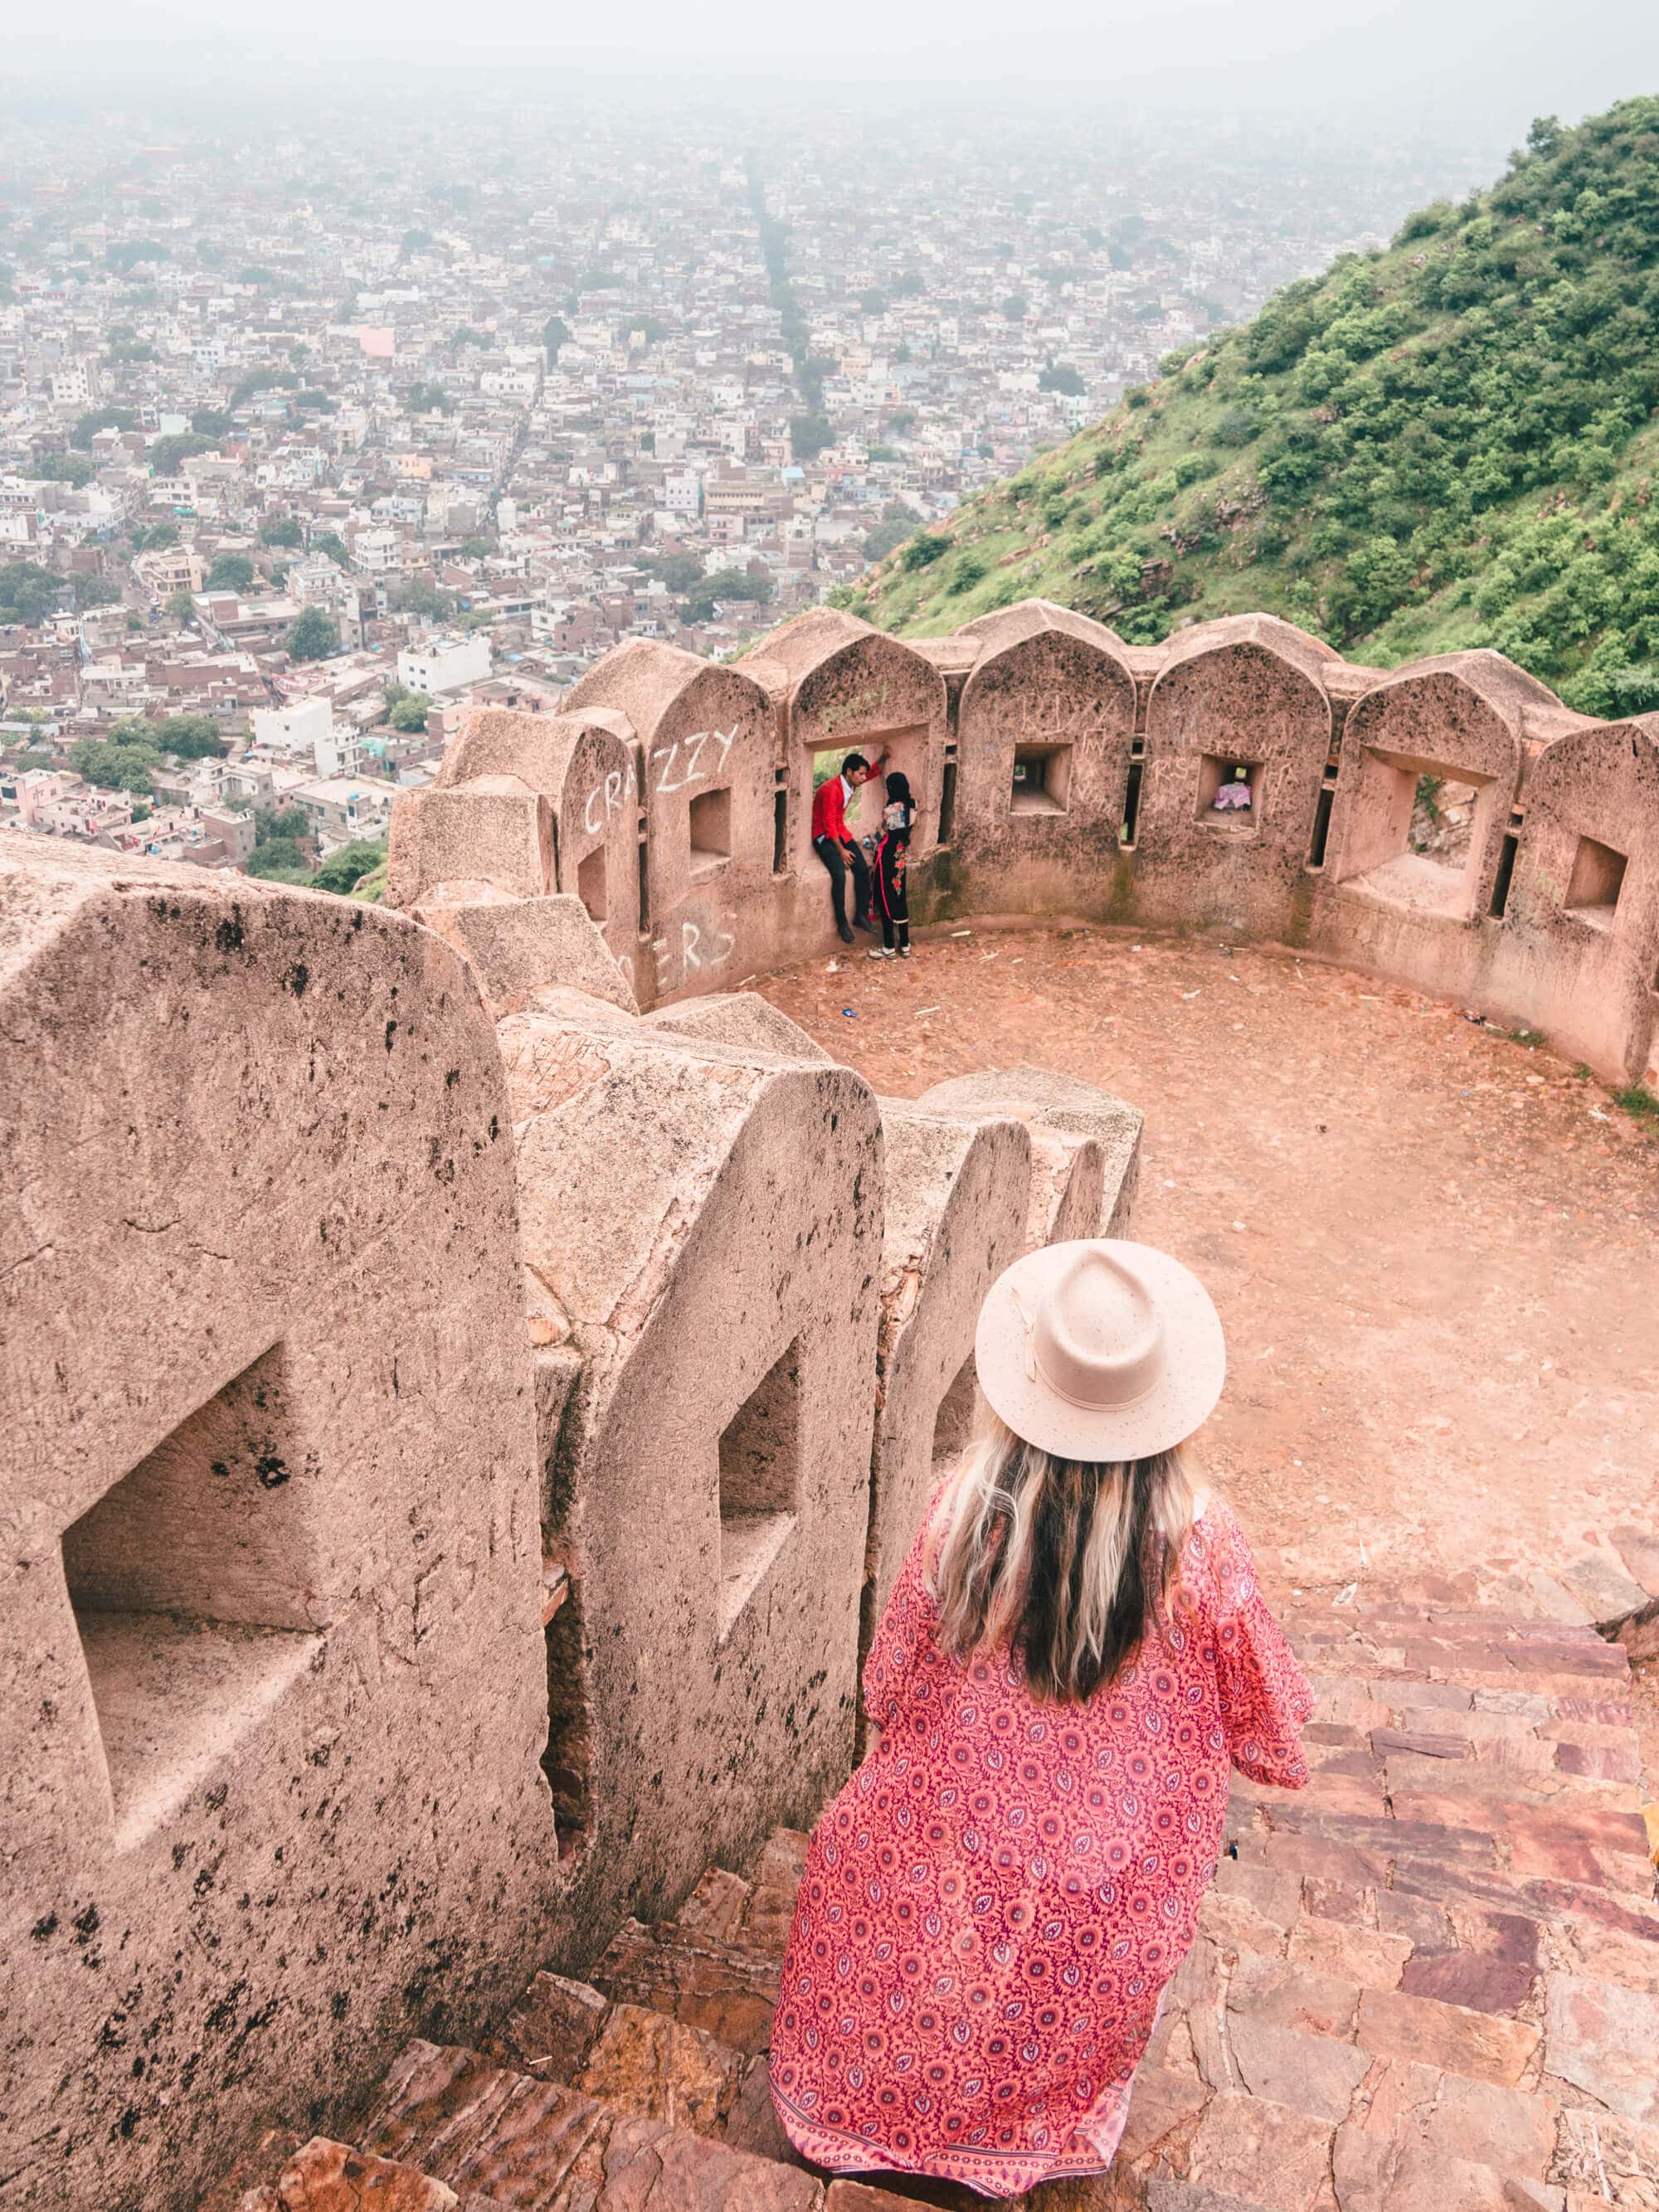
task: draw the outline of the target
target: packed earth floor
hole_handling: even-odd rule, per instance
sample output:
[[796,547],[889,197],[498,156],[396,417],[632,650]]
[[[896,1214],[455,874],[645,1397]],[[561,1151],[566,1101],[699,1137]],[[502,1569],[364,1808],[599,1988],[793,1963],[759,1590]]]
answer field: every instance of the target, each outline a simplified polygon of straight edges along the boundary
[[[1287,953],[1094,929],[1003,930],[924,933],[908,964],[848,954],[757,980],[767,998],[885,1095],[908,1097],[973,1068],[1033,1063],[1087,1079],[1137,1105],[1146,1115],[1136,1232],[1194,1266],[1216,1296],[1231,1347],[1228,1389],[1203,1440],[1206,1466],[1245,1519],[1272,1590],[1345,1605],[1420,1595],[1526,1609],[1533,1575],[1591,1548],[1613,1527],[1659,1528],[1659,1127],[1620,1106],[1604,1086],[1535,1041],[1468,1019],[1456,1006]],[[1646,1765],[1659,1767],[1659,1698],[1648,1682]]]

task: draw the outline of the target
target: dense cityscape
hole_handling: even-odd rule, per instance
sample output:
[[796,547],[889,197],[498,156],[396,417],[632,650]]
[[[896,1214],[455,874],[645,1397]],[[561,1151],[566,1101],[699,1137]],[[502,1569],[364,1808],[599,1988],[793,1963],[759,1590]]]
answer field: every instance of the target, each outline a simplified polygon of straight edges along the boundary
[[427,781],[467,708],[490,702],[549,709],[590,662],[628,635],[654,636],[716,657],[853,582],[871,562],[1108,408],[1167,355],[1251,313],[1279,286],[1384,240],[1407,208],[1480,181],[1490,149],[1370,145],[1305,130],[1116,120],[1097,111],[1001,115],[992,130],[954,110],[621,105],[588,94],[579,106],[467,106],[372,136],[325,103],[274,128],[188,130],[136,115],[20,117],[0,176],[0,821],[112,847],[347,890],[376,864],[395,791]]

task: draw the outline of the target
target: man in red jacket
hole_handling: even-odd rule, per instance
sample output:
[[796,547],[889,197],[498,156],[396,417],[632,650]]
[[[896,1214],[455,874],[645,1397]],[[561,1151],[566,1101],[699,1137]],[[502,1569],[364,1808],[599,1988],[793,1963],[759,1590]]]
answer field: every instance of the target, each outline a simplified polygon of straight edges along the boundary
[[846,821],[846,808],[857,789],[875,774],[886,756],[883,752],[873,765],[862,755],[854,751],[846,757],[838,773],[819,786],[813,797],[811,827],[812,847],[830,875],[833,907],[838,933],[843,944],[854,943],[854,928],[848,926],[845,908],[845,878],[850,869],[854,886],[854,925],[874,934],[875,926],[871,918],[872,878],[869,866]]

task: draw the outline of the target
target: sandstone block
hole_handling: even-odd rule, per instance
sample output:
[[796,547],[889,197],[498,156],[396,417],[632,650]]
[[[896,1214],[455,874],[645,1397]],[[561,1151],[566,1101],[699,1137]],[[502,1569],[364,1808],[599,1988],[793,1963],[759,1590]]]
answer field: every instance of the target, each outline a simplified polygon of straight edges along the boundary
[[1582,1976],[1553,1973],[1546,1977],[1545,2068],[1547,2074],[1583,2090],[1626,2119],[1650,2125],[1659,2123],[1659,1997]]
[[317,2136],[301,2147],[286,2164],[274,2185],[251,2191],[244,2197],[239,2212],[455,2212],[460,2202],[453,2191],[406,2165],[358,2153],[343,2144]]
[[536,1975],[517,2006],[492,2040],[505,2061],[526,2073],[566,2083],[573,2082],[604,2022],[608,2001],[592,1986],[542,1971]]
[[1364,1990],[1361,1994],[1357,2039],[1364,2049],[1379,2055],[1406,2058],[1510,2087],[1521,2081],[1540,2040],[1538,2030],[1528,2024],[1404,1993]]

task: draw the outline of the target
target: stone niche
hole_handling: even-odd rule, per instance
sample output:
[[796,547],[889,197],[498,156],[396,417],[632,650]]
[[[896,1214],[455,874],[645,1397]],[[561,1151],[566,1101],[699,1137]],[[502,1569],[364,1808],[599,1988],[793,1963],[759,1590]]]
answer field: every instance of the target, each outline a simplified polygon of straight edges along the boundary
[[490,708],[471,715],[445,755],[433,790],[401,796],[394,805],[389,874],[391,902],[413,910],[426,903],[458,904],[467,896],[453,887],[481,882],[518,899],[556,893],[577,899],[632,984],[641,918],[640,783],[637,751],[619,717],[571,712],[552,716]]
[[[785,881],[779,912],[780,938],[798,957],[834,941],[828,876],[811,847],[811,821],[815,776],[856,750],[872,760],[885,751],[884,769],[902,769],[908,779],[916,808],[911,848],[913,864],[924,860],[935,847],[945,789],[948,709],[945,680],[924,653],[844,612],[821,607],[794,618],[763,639],[738,665],[766,689],[777,716],[781,747],[779,854]],[[879,775],[860,791],[847,817],[854,837],[875,836],[880,831],[884,792]]]
[[[1283,621],[1249,616],[1197,625],[1173,638],[1151,690],[1134,822],[1132,885],[1121,918],[1167,923],[1193,922],[1280,937],[1291,934],[1314,836],[1322,781],[1332,744],[1332,714],[1325,675],[1337,658],[1329,648]],[[1219,809],[1213,803],[1224,786],[1242,786],[1250,795],[1248,809]]]
[[775,881],[775,720],[767,693],[745,672],[710,663],[660,641],[635,639],[605,657],[572,690],[568,710],[608,714],[633,733],[640,761],[641,893],[635,908],[642,939],[632,977],[641,1006],[685,992],[719,990],[748,973],[769,951]]
[[981,648],[963,687],[957,708],[951,878],[971,885],[973,904],[992,913],[1100,912],[1115,890],[1135,726],[1135,688],[1119,637],[1099,623],[1041,601],[1029,601],[965,626]]
[[1565,1052],[1620,1072],[1626,1081],[1659,1085],[1659,714],[1626,724],[1589,727],[1562,735],[1544,749],[1528,779],[1524,816],[1512,836],[1510,883],[1488,979],[1491,995],[1514,1017],[1547,1031]]
[[523,1253],[535,1325],[568,1372],[550,1384],[542,1439],[544,1546],[569,1577],[571,1594],[548,1627],[565,1680],[548,1753],[557,1790],[574,1794],[582,1846],[571,1856],[558,1957],[584,1966],[624,1915],[672,1909],[711,1859],[736,1864],[779,1823],[805,1823],[845,1775],[852,1752],[859,1604],[865,1553],[883,1185],[880,1116],[863,1079],[817,1056],[789,1057],[745,1038],[739,1014],[697,1032],[686,1009],[647,1023],[574,994],[556,994],[499,1024],[519,1158]]
[[0,2022],[8,2203],[140,2207],[191,2204],[257,2118],[307,2126],[319,2082],[343,2106],[415,2032],[463,2036],[485,2025],[547,1940],[556,1845],[541,1759],[547,1703],[534,1645],[539,1575],[531,1384],[518,1274],[510,1112],[495,1042],[464,961],[431,933],[369,907],[0,833],[0,992],[6,1004],[0,1145],[11,1206],[0,1230],[3,1420],[0,1855],[6,1867]]

